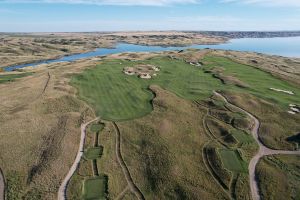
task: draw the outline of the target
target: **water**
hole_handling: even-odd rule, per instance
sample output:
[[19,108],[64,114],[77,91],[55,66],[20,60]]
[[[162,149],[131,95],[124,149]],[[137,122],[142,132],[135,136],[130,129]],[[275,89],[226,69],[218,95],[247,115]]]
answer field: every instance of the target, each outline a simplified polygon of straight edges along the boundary
[[268,54],[271,55],[276,55],[290,57],[300,57],[300,37],[288,37],[284,38],[254,38],[232,39],[229,43],[214,45],[193,45],[186,47],[170,47],[150,46],[146,46],[129,44],[121,43],[117,45],[115,49],[101,48],[97,49],[91,52],[73,55],[63,57],[58,59],[48,60],[43,61],[34,63],[12,66],[4,68],[7,71],[11,71],[15,69],[31,66],[35,66],[41,64],[58,62],[71,61],[75,61],[79,59],[88,58],[97,56],[101,56],[110,54],[128,52],[156,52],[174,50],[183,50],[188,48],[205,49],[203,48],[219,49],[228,50],[245,51],[249,51]]

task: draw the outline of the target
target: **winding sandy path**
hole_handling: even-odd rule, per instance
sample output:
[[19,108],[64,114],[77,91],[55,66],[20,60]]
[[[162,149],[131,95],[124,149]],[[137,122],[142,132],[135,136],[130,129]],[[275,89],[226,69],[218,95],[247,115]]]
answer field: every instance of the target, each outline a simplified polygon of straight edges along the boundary
[[257,153],[251,160],[248,167],[249,171],[249,178],[252,197],[253,200],[260,200],[257,178],[255,175],[255,172],[256,166],[259,161],[263,156],[270,155],[284,154],[285,155],[300,155],[300,151],[292,151],[274,150],[267,147],[261,142],[258,135],[258,131],[260,126],[260,123],[258,119],[250,113],[245,110],[244,109],[230,103],[227,100],[224,96],[214,91],[214,94],[220,97],[227,103],[239,110],[245,113],[255,122],[254,126],[251,131],[252,134],[255,140],[259,146],[259,149]]
[[0,200],[4,200],[5,198],[5,182],[3,174],[1,168],[0,171]]
[[122,169],[122,170],[127,182],[130,189],[135,195],[139,200],[145,200],[145,199],[142,193],[136,185],[135,185],[133,180],[131,176],[127,166],[123,159],[121,152],[121,136],[120,131],[116,123],[114,121],[113,124],[116,131],[116,153],[117,159]]
[[84,151],[84,146],[86,135],[86,127],[93,122],[99,120],[99,118],[96,118],[86,123],[81,125],[81,135],[79,147],[78,152],[76,156],[75,160],[68,173],[61,184],[61,185],[58,192],[58,200],[65,200],[66,198],[66,190],[69,182],[74,173],[78,167],[79,164]]

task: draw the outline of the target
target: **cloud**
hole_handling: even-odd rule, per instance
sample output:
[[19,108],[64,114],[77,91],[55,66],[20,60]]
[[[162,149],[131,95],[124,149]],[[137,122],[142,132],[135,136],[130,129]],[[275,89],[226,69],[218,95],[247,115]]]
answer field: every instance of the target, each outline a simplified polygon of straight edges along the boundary
[[300,0],[222,0],[219,2],[226,3],[234,3],[251,4],[256,4],[266,6],[274,6],[291,7],[300,7]]
[[200,2],[200,0],[2,0],[4,1],[0,1],[0,3],[54,3],[75,4],[80,4],[101,5],[119,5],[130,6],[134,5],[143,6],[167,6],[177,4],[196,4]]

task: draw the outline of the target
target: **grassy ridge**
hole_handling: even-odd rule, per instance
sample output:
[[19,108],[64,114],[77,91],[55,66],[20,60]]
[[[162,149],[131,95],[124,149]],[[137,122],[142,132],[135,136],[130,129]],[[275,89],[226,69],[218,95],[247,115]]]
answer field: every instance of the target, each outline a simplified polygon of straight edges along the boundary
[[[230,60],[230,59],[222,57],[210,56],[205,56],[204,61],[208,63],[205,67],[210,69],[216,66],[221,67],[225,69],[223,73],[226,75],[230,75],[237,78],[249,86],[248,88],[244,88],[232,87],[233,90],[247,92],[263,99],[265,99],[275,103],[284,107],[288,107],[290,103],[300,104],[300,88],[294,86],[290,84],[285,81],[279,79],[266,72],[260,70],[250,66],[240,64]],[[283,93],[270,90],[271,87],[285,90],[292,91],[296,94],[294,95],[290,95]]]
[[32,73],[22,73],[20,74],[14,74],[0,75],[0,84],[2,83],[11,82],[18,78],[20,78],[34,74]]

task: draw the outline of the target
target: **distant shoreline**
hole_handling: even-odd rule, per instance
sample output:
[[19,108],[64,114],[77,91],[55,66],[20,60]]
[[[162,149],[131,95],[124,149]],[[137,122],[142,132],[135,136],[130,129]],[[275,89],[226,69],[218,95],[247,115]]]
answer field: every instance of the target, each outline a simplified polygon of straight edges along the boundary
[[176,33],[192,33],[203,34],[209,36],[213,36],[226,37],[232,39],[237,38],[235,39],[242,38],[264,38],[285,37],[296,37],[300,36],[300,30],[296,31],[199,31],[179,30],[172,30],[168,31],[102,31],[80,32],[0,32],[0,35],[13,35],[18,36],[23,35],[46,35],[77,34],[118,34],[122,33],[124,34],[129,33],[127,34],[137,33],[141,34],[150,33],[167,33],[171,32]]

